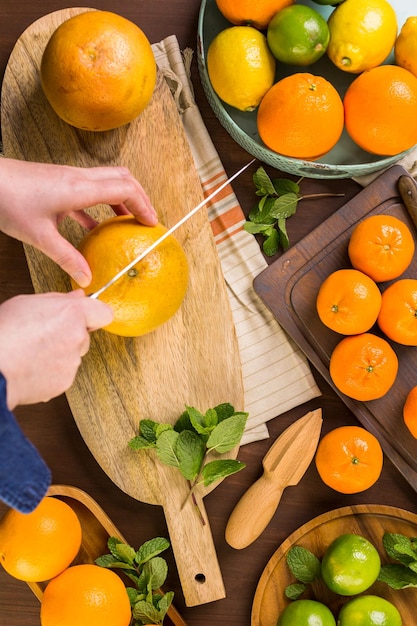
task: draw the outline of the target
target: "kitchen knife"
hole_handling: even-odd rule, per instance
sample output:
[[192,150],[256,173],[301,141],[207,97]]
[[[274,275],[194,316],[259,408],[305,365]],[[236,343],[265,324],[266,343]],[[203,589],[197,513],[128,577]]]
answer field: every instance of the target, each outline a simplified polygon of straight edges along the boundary
[[150,246],[143,251],[121,270],[111,279],[104,285],[89,296],[91,298],[97,299],[104,291],[112,285],[139,262],[148,254],[152,251],[181,226],[223,190],[228,185],[239,176],[257,160],[253,159],[236,172],[228,179],[225,181],[207,197],[189,212]]
[[413,222],[417,229],[417,184],[411,176],[405,175],[401,175],[398,180],[398,186],[402,199]]
[[268,525],[276,511],[285,487],[298,484],[308,468],[317,448],[322,424],[322,413],[321,408],[308,413],[290,426],[282,433],[271,447],[265,456],[262,463],[264,471],[262,475],[245,493],[235,507],[231,514],[226,527],[225,536],[227,543],[234,548],[239,549],[245,548],[258,538]]

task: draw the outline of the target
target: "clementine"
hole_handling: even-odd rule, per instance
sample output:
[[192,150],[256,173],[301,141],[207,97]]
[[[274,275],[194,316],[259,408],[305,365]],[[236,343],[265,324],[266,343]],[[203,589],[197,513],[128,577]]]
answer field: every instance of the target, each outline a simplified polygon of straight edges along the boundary
[[401,220],[393,216],[382,214],[370,216],[362,220],[353,230],[350,237],[348,247],[348,254],[353,267],[365,273],[377,282],[392,280],[399,277],[407,268],[410,264],[414,255],[415,247],[413,236],[408,226]]
[[343,130],[344,120],[343,103],[335,87],[323,77],[313,75],[309,73],[295,73],[280,80],[271,87],[262,100],[258,109],[257,124],[259,134],[263,142],[272,150],[286,156],[303,159],[314,160],[320,157],[332,149],[339,139]]
[[378,325],[388,338],[400,344],[411,346],[417,346],[417,279],[409,279],[405,278],[396,281],[389,286],[382,294],[381,310],[378,316]]
[[333,429],[324,436],[319,443],[315,457],[315,462],[317,470],[324,483],[336,491],[346,494],[360,493],[371,487],[379,479],[383,465],[383,454],[381,446],[376,437],[365,429],[358,426],[344,426]]
[[294,3],[295,0],[216,0],[217,7],[223,15],[227,19],[232,23],[238,25],[250,25],[261,30],[265,29],[272,18],[279,10]]
[[417,144],[417,77],[404,68],[392,65],[380,65],[369,70],[362,72],[349,86],[344,97],[345,121],[346,130],[354,142],[367,152],[379,155],[395,155],[412,147]]
[[88,11],[69,18],[54,31],[43,53],[40,72],[42,88],[50,104],[60,118],[72,126],[89,131],[103,131],[113,129],[129,123],[143,111],[151,99],[156,81],[156,64],[150,43],[143,31],[134,23],[119,15],[106,11]]
[[316,300],[316,306],[319,317],[325,325],[336,332],[346,335],[358,334],[368,331],[376,322],[381,305],[381,293],[375,282],[367,275],[355,269],[342,269],[334,272],[327,277],[321,285]]
[[71,564],[78,553],[81,545],[82,531],[80,522],[74,510],[65,502],[53,497],[46,496],[31,513],[24,514],[10,508],[0,522],[0,561],[7,572],[15,578],[28,582],[39,582],[48,580],[56,576]]
[[129,626],[131,619],[131,610],[130,603],[126,588],[119,576],[114,572],[94,564],[80,564],[68,568],[48,583],[45,589],[41,604],[40,618],[42,626]]
[[[186,294],[189,273],[187,258],[182,247],[173,236],[169,236],[134,267],[105,291],[99,298],[113,308],[114,320],[104,329],[118,335],[133,337],[150,333],[173,316],[179,308]],[[106,284],[116,274],[167,231],[162,224],[151,227],[142,225],[133,216],[125,215],[111,218],[102,222],[86,235],[80,244],[79,249],[89,263],[93,277],[87,292],[92,294]],[[72,287],[80,287],[72,279]]]
[[405,402],[403,406],[403,416],[404,422],[413,437],[417,439],[417,385],[411,389],[407,395]]
[[387,393],[394,383],[398,372],[398,360],[397,355],[386,340],[371,333],[362,333],[362,334],[346,337],[337,344],[330,357],[329,372],[334,384],[340,392],[356,400],[367,401],[378,399]]

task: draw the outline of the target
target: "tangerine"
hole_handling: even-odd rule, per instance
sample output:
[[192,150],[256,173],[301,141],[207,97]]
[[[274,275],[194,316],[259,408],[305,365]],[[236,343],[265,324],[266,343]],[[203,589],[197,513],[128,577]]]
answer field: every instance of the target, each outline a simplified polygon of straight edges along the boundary
[[286,156],[303,159],[314,160],[320,157],[332,149],[339,139],[343,130],[344,118],[343,103],[335,87],[323,77],[300,71],[280,80],[271,87],[262,100],[258,109],[257,124],[259,134],[263,142],[272,150]]
[[381,473],[383,465],[383,454],[381,446],[376,437],[365,429],[359,426],[341,426],[330,431],[320,440],[315,457],[315,462],[317,470],[323,482],[336,491],[346,494],[358,493],[366,490],[376,483]]
[[316,300],[316,308],[321,321],[329,328],[341,334],[350,335],[366,332],[375,324],[381,307],[381,293],[375,282],[367,275],[355,269],[342,269],[334,272],[327,277],[321,285]]
[[411,389],[407,395],[405,402],[403,406],[403,416],[404,422],[413,437],[417,439],[417,385]]
[[[171,234],[140,262],[104,291],[100,298],[111,307],[114,313],[113,321],[104,329],[115,334],[130,337],[143,335],[151,332],[171,318],[178,310],[186,294],[189,273],[187,258],[183,249],[176,239]],[[105,285],[122,269],[166,232],[166,228],[161,223],[150,227],[139,223],[133,216],[125,215],[110,218],[102,222],[86,235],[79,245],[79,249],[89,263],[93,277],[88,289],[88,293],[93,293]],[[72,288],[79,288],[76,282],[71,278]]]
[[398,154],[417,144],[417,77],[404,68],[392,65],[382,65],[363,72],[349,86],[344,96],[345,126],[348,133],[354,142],[364,150],[370,153],[389,156]]
[[265,29],[274,15],[283,8],[294,3],[295,0],[216,0],[217,7],[223,15],[228,20],[233,24],[240,25],[250,25],[261,30]]
[[348,247],[348,255],[353,267],[365,273],[377,282],[386,281],[397,278],[408,268],[414,255],[415,247],[413,236],[409,228],[402,220],[390,215],[379,214],[370,216],[362,220],[353,230],[350,237]]
[[103,131],[113,129],[129,123],[143,111],[151,99],[156,84],[156,64],[150,43],[143,31],[134,23],[119,15],[106,11],[87,11],[69,18],[56,29],[49,40],[42,56],[40,72],[42,88],[50,104],[59,117],[72,126],[89,131]]
[[69,567],[47,584],[41,603],[40,619],[43,626],[129,626],[131,619],[131,610],[130,603],[126,588],[119,576],[114,572],[94,564],[81,564]]
[[53,497],[46,496],[32,512],[24,514],[13,509],[8,510],[0,523],[0,561],[7,572],[15,578],[28,582],[39,582],[48,580],[56,576],[71,564],[78,553],[81,545],[82,535],[81,524],[74,510],[65,502]]
[[329,372],[333,382],[337,389],[349,397],[361,401],[368,401],[377,399],[385,395],[394,384],[398,371],[398,360],[397,355],[385,339],[371,333],[360,333],[362,334],[345,337],[337,344],[330,357]]
[[395,42],[394,49],[395,60],[396,64],[412,72],[417,78],[417,16],[409,16],[403,25],[399,34]]
[[417,346],[417,279],[406,278],[395,281],[382,293],[382,300],[380,312],[378,316],[378,324],[380,328],[388,338],[402,345]]

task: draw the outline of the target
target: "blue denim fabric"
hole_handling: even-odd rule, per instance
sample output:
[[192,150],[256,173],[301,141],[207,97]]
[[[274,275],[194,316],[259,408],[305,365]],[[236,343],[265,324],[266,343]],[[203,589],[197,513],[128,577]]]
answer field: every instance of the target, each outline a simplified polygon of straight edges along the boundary
[[7,407],[6,396],[6,380],[0,372],[0,497],[7,505],[24,513],[28,513],[33,510],[44,496],[51,482],[51,476],[50,471],[37,450],[25,436],[19,426],[14,416]]

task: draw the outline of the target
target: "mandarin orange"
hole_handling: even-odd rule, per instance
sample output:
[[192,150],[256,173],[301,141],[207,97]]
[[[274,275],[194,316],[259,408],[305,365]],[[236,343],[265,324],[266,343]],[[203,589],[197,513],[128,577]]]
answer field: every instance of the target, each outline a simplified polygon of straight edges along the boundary
[[337,389],[347,396],[360,401],[368,401],[377,399],[385,395],[394,384],[398,371],[398,358],[395,352],[386,340],[371,333],[362,333],[362,334],[345,337],[335,347],[330,358],[329,371],[333,382]]
[[417,279],[405,278],[393,282],[382,294],[382,299],[381,308],[378,317],[378,325],[385,335],[390,339],[402,345],[417,346]]
[[232,23],[238,25],[250,25],[261,30],[265,29],[272,18],[279,10],[294,3],[295,0],[216,0],[217,7],[224,16]]
[[359,493],[371,487],[379,479],[383,465],[383,454],[381,446],[376,437],[365,429],[358,426],[343,426],[334,429],[327,433],[320,441],[315,456],[315,462],[317,470],[324,483],[333,489],[341,493],[348,494]]
[[383,214],[369,216],[362,220],[353,230],[350,237],[348,247],[348,254],[353,267],[365,273],[377,282],[387,281],[397,278],[408,268],[414,255],[415,247],[413,236],[406,223],[394,216]]
[[333,148],[339,139],[343,130],[344,118],[343,103],[335,87],[323,77],[300,71],[280,80],[271,87],[262,100],[258,109],[257,124],[259,134],[263,142],[272,150],[286,156],[301,159],[314,160],[322,156]]
[[405,401],[403,407],[403,416],[404,422],[413,437],[417,439],[417,386],[413,386],[408,393]]
[[381,65],[363,72],[351,83],[346,92],[343,100],[345,112],[345,126],[348,133],[354,142],[364,150],[370,153],[389,156],[398,154],[417,144],[417,77],[404,68],[392,65]]

